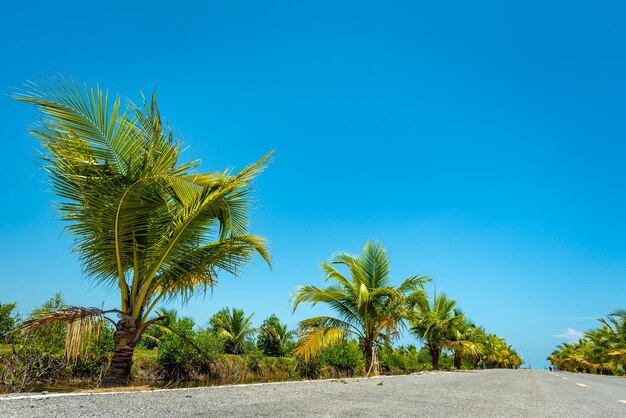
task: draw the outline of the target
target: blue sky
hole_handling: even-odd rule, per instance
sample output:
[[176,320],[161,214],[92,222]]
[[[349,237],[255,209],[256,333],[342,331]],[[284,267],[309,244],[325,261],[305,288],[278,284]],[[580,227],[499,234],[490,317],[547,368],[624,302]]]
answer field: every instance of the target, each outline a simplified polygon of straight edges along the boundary
[[23,2],[2,0],[0,68],[0,112],[4,127],[0,245],[0,302],[17,301],[23,313],[60,290],[71,304],[116,306],[115,294],[90,284],[69,252],[71,242],[53,213],[43,174],[33,159],[35,141],[24,132],[37,113],[7,96],[25,81],[61,73],[89,83],[96,83],[134,100],[156,87],[163,114],[189,147],[187,157],[202,159],[205,170],[240,168],[275,148],[276,160],[258,181],[252,231],[270,239],[274,269],[257,263],[238,279],[223,277],[212,295],[177,308],[202,323],[223,306],[237,306],[254,313],[257,324],[273,312],[292,325],[313,312],[303,307],[292,316],[287,297],[299,283],[321,283],[319,264],[340,249],[358,253],[367,239],[378,239],[388,248],[396,282],[416,272],[431,276],[475,321],[510,341],[533,367],[542,367],[552,348],[573,332],[593,328],[596,318],[626,304],[626,201],[625,126],[626,70],[624,8],[618,1],[592,5],[585,2],[322,2],[156,2],[144,3]]

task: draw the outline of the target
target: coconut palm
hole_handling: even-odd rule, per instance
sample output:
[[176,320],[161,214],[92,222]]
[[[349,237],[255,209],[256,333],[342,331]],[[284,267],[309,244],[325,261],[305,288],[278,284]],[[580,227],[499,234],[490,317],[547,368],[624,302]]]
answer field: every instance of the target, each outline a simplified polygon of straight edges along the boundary
[[464,358],[472,360],[472,365],[482,352],[483,346],[480,340],[480,330],[473,324],[464,318],[463,322],[458,328],[453,330],[452,333],[444,343],[445,348],[453,352],[453,364],[456,369],[461,369],[462,363]]
[[164,320],[150,315],[160,302],[178,298],[184,301],[214,285],[220,271],[238,274],[256,252],[269,261],[264,240],[248,233],[250,184],[266,165],[266,157],[239,172],[201,173],[198,162],[179,162],[182,152],[182,144],[162,121],[154,94],[139,107],[131,103],[123,110],[120,98],[109,98],[109,93],[98,88],[84,88],[60,78],[38,85],[31,83],[14,98],[37,107],[43,116],[30,131],[41,143],[43,168],[48,174],[52,189],[59,199],[57,206],[67,230],[75,239],[73,247],[87,276],[95,282],[120,289],[120,308],[108,310],[73,308],[63,309],[46,318],[24,325],[25,331],[55,320],[81,322],[102,319],[108,314],[115,314],[115,347],[110,366],[103,378],[103,387],[128,384],[134,348],[147,327]]
[[512,346],[506,343],[505,339],[494,334],[488,334],[484,336],[483,347],[483,351],[481,357],[481,361],[485,368],[519,368],[524,362],[512,347]]
[[217,334],[224,339],[226,352],[232,354],[244,354],[244,343],[247,337],[251,336],[256,330],[251,326],[253,313],[246,317],[243,310],[233,308],[231,309],[225,308],[221,310],[210,319],[210,323]]
[[[299,323],[300,339],[294,354],[304,357],[305,361],[316,355],[325,347],[339,342],[349,335],[357,338],[363,351],[368,372],[374,367],[374,344],[390,341],[397,336],[407,312],[404,296],[409,292],[420,292],[429,279],[418,275],[410,277],[396,287],[392,286],[388,254],[380,242],[366,242],[362,254],[356,255],[340,252],[333,257],[330,263],[322,263],[326,281],[332,281],[330,285],[322,288],[311,285],[305,285],[298,287],[291,297],[294,312],[302,303],[316,304],[321,303],[327,304],[338,316],[320,316],[304,320]],[[334,266],[346,266],[349,274],[345,275]]]
[[281,324],[280,321],[276,315],[270,315],[263,323],[259,329],[259,335],[257,341],[257,345],[267,356],[278,357],[285,355],[285,348],[290,341],[293,335],[293,332],[287,330],[287,324]]
[[465,321],[463,314],[456,310],[456,301],[447,297],[445,293],[441,292],[435,294],[432,300],[419,294],[414,299],[414,312],[411,323],[410,331],[419,338],[424,340],[431,356],[432,365],[434,370],[439,370],[439,360],[443,349],[449,346],[449,341],[453,339],[456,332],[461,329]]

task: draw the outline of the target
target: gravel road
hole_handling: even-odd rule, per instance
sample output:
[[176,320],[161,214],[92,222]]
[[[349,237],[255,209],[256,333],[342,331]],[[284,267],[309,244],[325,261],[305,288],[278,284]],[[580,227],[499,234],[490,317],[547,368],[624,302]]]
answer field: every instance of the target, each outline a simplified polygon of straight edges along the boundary
[[465,416],[496,417],[563,417],[626,416],[626,378],[526,370],[487,370],[481,371],[431,373],[407,376],[386,376],[368,379],[349,379],[245,385],[119,393],[61,394],[40,395],[36,394],[0,396],[0,417],[78,417],[93,416],[114,417],[269,416],[400,416],[457,417]]

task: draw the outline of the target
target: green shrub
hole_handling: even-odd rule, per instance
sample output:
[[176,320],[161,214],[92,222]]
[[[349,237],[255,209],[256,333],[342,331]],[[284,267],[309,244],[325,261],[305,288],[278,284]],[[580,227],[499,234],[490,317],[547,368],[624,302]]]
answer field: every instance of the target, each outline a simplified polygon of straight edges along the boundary
[[6,334],[17,325],[19,319],[18,315],[14,312],[16,305],[15,303],[3,304],[0,303],[0,343],[4,342]]
[[401,346],[394,348],[391,346],[388,345],[379,347],[378,354],[379,363],[382,373],[391,374],[396,374],[411,373],[426,370],[430,370],[432,367],[429,354],[427,350],[423,350],[417,351],[415,345],[408,345],[407,347]]
[[348,340],[339,344],[326,348],[320,353],[319,360],[321,364],[323,374],[329,377],[340,376],[351,376],[365,374],[365,360],[360,346],[356,341]]
[[[217,360],[224,352],[224,342],[213,330],[205,329],[198,331],[194,331],[194,322],[190,319],[186,318],[177,322],[174,327],[177,332],[168,332],[163,335],[158,349],[157,362],[162,366],[167,379],[182,380],[189,380],[201,374],[211,374],[210,364]],[[185,338],[178,335],[182,334]]]

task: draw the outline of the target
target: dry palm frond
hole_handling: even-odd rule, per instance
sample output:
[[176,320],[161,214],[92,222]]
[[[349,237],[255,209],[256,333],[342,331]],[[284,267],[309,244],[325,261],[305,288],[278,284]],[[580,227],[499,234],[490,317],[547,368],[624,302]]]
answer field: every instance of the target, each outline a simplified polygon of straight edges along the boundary
[[104,312],[100,309],[96,308],[74,307],[65,307],[56,311],[42,314],[40,317],[24,321],[11,332],[19,332],[23,334],[31,333],[57,322],[67,322],[68,326],[65,347],[65,355],[67,359],[74,361],[82,354],[88,350],[94,340],[99,337],[102,327],[104,316]]

